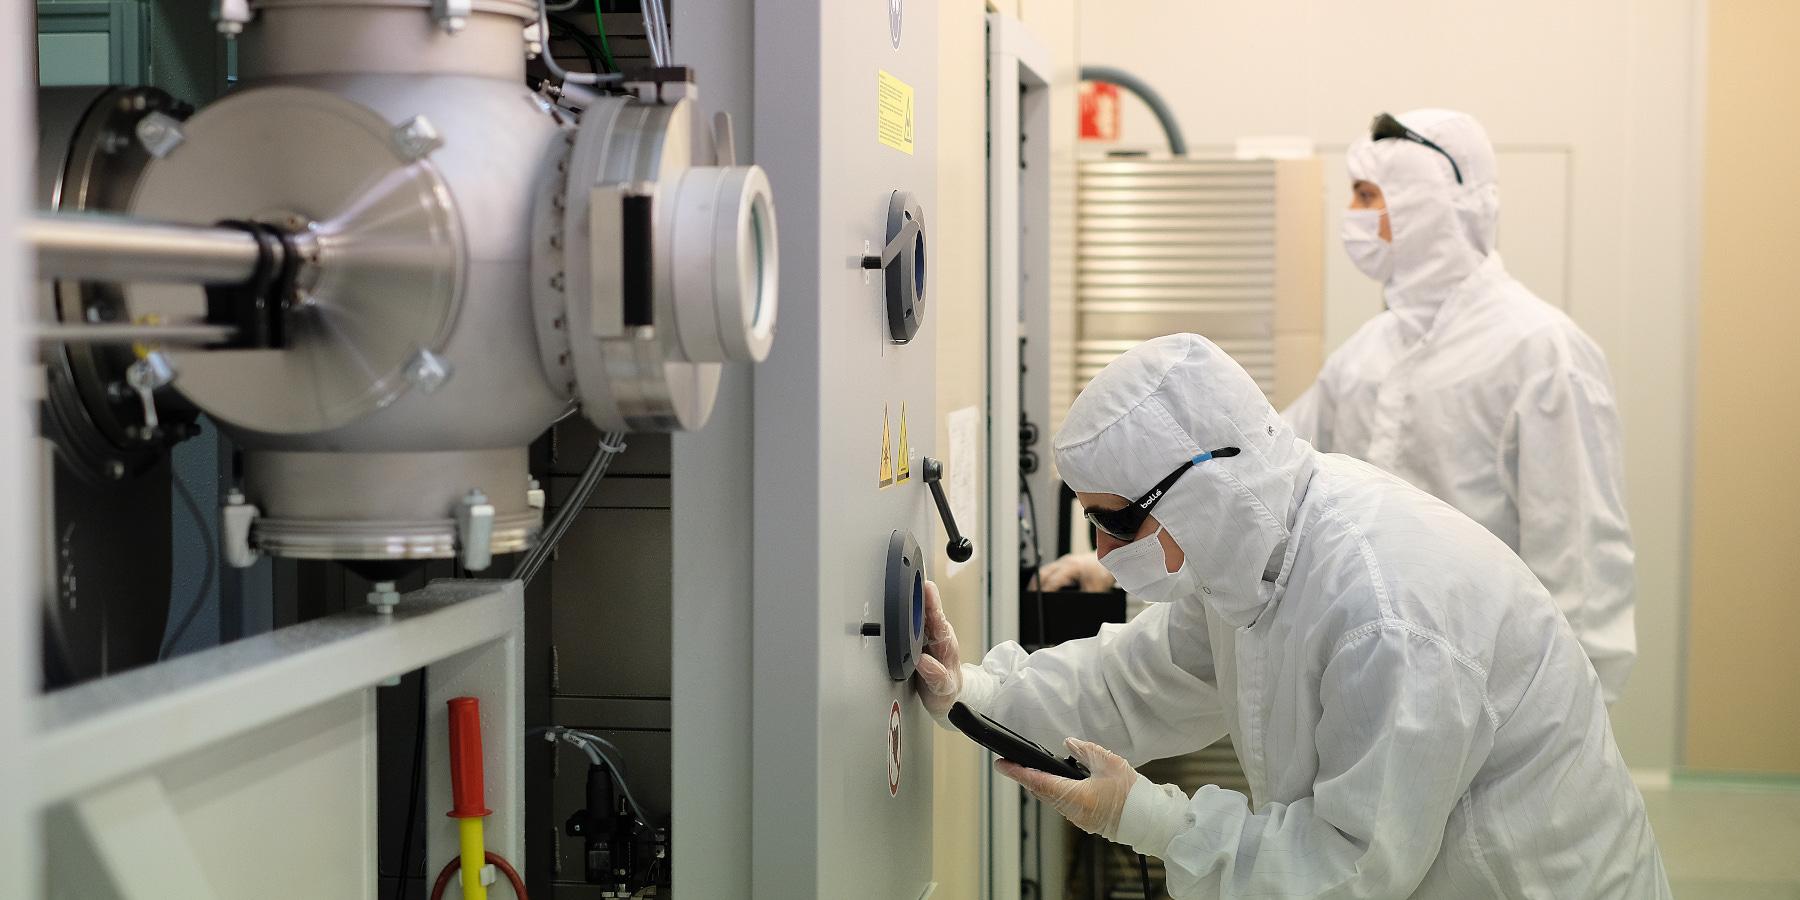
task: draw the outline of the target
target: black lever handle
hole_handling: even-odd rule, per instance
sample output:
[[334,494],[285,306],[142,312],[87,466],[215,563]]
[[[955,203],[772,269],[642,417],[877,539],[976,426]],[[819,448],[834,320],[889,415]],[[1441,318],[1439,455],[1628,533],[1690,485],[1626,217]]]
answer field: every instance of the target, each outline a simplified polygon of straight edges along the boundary
[[947,556],[954,562],[965,562],[972,557],[974,550],[972,542],[959,531],[941,483],[943,468],[941,461],[927,457],[922,460],[923,478],[930,490],[948,535],[946,550]]

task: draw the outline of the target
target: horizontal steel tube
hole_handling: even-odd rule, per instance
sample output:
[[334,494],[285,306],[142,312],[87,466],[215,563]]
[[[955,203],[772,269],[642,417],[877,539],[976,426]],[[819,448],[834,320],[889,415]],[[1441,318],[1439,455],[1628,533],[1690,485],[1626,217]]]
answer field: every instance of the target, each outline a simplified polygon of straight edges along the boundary
[[160,343],[184,345],[200,345],[226,342],[236,337],[237,328],[227,325],[194,324],[154,325],[122,323],[80,324],[57,323],[38,325],[32,332],[39,343],[102,343],[115,344],[138,343]]
[[248,280],[254,273],[258,257],[258,241],[249,233],[240,229],[151,222],[112,216],[39,212],[25,222],[24,235],[35,252],[39,278],[71,278],[117,282],[234,283]]

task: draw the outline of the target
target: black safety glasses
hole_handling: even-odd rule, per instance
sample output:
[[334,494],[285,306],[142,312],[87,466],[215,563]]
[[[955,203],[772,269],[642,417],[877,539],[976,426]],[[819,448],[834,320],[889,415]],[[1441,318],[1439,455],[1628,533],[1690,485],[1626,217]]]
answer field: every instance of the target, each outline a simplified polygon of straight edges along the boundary
[[1086,509],[1085,516],[1100,531],[1120,541],[1131,542],[1152,510],[1181,476],[1191,469],[1210,459],[1235,457],[1241,451],[1235,447],[1225,447],[1198,454],[1179,466],[1149,491],[1128,505],[1115,510]]
[[1456,181],[1460,185],[1464,183],[1456,160],[1446,150],[1427,138],[1410,129],[1389,113],[1383,112],[1375,117],[1371,125],[1371,140],[1376,141],[1395,139],[1414,142],[1436,151],[1445,157],[1452,166]]

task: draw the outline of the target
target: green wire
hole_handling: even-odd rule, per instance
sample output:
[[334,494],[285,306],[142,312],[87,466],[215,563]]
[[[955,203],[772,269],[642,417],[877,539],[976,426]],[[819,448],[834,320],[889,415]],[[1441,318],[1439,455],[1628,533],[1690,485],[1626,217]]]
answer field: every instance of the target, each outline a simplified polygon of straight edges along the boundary
[[616,73],[618,69],[611,54],[603,19],[601,8],[601,0],[594,0],[596,26],[603,58],[608,70]]

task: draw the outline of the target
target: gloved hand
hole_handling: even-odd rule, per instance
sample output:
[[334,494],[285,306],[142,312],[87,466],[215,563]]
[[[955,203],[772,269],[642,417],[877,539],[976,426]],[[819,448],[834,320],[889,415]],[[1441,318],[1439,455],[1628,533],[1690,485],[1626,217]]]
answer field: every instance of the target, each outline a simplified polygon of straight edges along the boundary
[[939,591],[934,582],[927,580],[924,585],[924,608],[925,612],[923,653],[915,665],[915,676],[919,682],[919,696],[929,712],[942,721],[961,693],[962,679],[959,646],[953,629],[944,613]]
[[1036,584],[1044,591],[1055,591],[1073,587],[1085,592],[1101,592],[1111,589],[1115,583],[1114,577],[1099,561],[1096,553],[1071,553],[1042,567],[1036,577]]
[[1111,840],[1116,839],[1127,798],[1140,777],[1127,761],[1098,745],[1071,737],[1066,740],[1067,749],[1092,773],[1084,780],[1074,780],[1027,768],[1006,760],[996,761],[996,768],[1000,773],[1024,786],[1027,791],[1050,806],[1083,831]]

